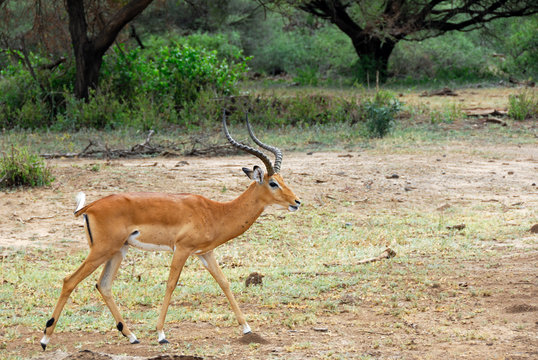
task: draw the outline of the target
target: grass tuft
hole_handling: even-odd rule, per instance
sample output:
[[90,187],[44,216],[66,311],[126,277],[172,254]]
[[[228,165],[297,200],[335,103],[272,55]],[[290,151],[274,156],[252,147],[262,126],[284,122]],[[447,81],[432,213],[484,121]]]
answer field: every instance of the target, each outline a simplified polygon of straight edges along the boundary
[[23,186],[28,186],[33,187],[50,185],[54,179],[51,172],[39,155],[30,153],[26,147],[18,148],[11,146],[11,153],[3,153],[0,162],[0,188],[11,188]]
[[514,119],[521,121],[532,118],[538,118],[538,97],[533,93],[527,91],[523,91],[518,94],[510,95],[509,98],[509,104],[508,115]]

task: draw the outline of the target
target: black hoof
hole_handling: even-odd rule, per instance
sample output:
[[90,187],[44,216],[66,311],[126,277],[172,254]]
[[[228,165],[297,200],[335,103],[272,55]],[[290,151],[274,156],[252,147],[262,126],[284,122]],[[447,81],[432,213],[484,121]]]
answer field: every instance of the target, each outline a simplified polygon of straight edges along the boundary
[[138,339],[133,342],[130,344],[139,344],[140,342]]
[[45,351],[47,346],[47,344],[41,343],[40,342],[42,349],[43,347],[43,351]]
[[159,344],[168,344],[169,342],[167,339],[163,339],[159,341]]

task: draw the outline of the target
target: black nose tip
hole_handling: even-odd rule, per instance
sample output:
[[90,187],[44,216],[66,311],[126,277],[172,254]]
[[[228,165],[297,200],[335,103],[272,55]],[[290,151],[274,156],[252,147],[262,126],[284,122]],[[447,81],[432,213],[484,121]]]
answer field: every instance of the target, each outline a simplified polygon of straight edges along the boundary
[[301,203],[299,200],[295,200],[295,203],[298,205],[302,204]]

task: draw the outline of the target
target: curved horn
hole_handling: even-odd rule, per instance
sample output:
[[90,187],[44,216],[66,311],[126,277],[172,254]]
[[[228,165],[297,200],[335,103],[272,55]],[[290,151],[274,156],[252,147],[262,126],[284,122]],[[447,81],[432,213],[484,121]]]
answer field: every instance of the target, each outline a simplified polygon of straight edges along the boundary
[[246,113],[246,122],[249,134],[256,144],[263,148],[263,149],[267,150],[271,152],[275,155],[275,158],[274,169],[276,173],[279,173],[283,155],[281,150],[275,147],[262,143],[254,134],[251,128],[248,118],[248,113]]
[[275,171],[272,164],[270,160],[264,153],[244,144],[238,142],[232,138],[228,130],[226,123],[226,116],[224,110],[223,115],[223,129],[224,133],[228,140],[233,146],[237,148],[253,155],[259,158],[265,165],[269,176],[274,175]]

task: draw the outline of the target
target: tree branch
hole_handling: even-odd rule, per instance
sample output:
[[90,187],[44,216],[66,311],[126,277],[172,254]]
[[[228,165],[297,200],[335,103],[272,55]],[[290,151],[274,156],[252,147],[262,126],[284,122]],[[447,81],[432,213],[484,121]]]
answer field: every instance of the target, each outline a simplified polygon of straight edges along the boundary
[[111,17],[111,20],[107,23],[98,35],[94,38],[94,49],[97,54],[104,54],[109,47],[111,46],[119,32],[123,29],[123,27],[143,11],[153,0],[132,0]]

